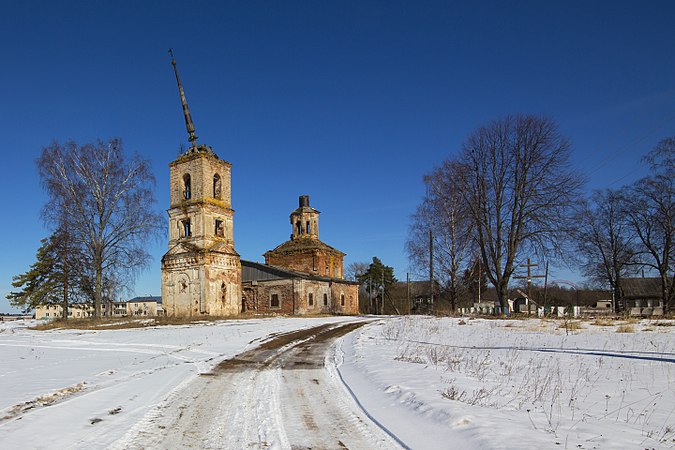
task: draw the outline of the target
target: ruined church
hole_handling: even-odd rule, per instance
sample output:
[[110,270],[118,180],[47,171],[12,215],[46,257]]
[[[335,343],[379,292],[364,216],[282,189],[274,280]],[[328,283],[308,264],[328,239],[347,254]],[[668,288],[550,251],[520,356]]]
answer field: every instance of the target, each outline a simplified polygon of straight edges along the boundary
[[234,246],[233,211],[231,201],[231,164],[219,158],[211,147],[197,143],[194,126],[173,55],[172,64],[176,78],[190,144],[189,148],[170,164],[169,244],[167,253],[162,257],[162,301],[166,315],[179,317],[220,316],[232,316],[247,312],[295,314],[322,313],[358,314],[358,283],[344,280],[343,267],[344,254],[319,240],[319,212],[309,205],[309,196],[300,196],[299,207],[290,214],[292,231],[290,240],[265,253],[265,264],[241,260]]

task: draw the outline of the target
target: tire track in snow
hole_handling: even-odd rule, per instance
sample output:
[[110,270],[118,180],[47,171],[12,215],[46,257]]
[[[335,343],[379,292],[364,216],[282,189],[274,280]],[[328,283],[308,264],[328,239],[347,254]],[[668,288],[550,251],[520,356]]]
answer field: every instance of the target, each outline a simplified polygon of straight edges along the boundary
[[337,380],[325,369],[326,352],[335,339],[361,326],[364,321],[339,325],[330,324],[280,335],[253,349],[221,363],[211,373],[203,374],[151,413],[112,447],[116,449],[145,448],[268,448],[291,449],[316,448],[401,448],[399,444],[372,422],[348,398]]

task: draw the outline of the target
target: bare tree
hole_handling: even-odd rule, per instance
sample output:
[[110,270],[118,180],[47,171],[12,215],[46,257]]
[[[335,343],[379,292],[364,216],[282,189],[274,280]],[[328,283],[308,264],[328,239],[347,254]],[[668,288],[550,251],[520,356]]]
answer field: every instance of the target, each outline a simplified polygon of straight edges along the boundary
[[621,297],[621,281],[631,270],[635,270],[638,256],[635,241],[635,237],[623,212],[623,198],[619,193],[611,190],[595,191],[590,202],[582,202],[578,211],[575,216],[576,227],[573,233],[583,262],[582,266],[585,273],[589,278],[605,286],[609,285],[612,289],[615,311],[619,311],[618,301]]
[[661,280],[662,298],[664,312],[675,306],[675,158],[675,138],[669,138],[661,141],[644,159],[649,163],[653,174],[638,181],[623,191],[625,203],[624,213],[639,239],[643,254],[642,263],[649,268],[657,272]]
[[367,272],[370,266],[370,263],[362,262],[352,262],[347,265],[346,272],[346,278],[349,280],[357,281],[361,275]]
[[419,272],[429,272],[430,255],[429,231],[433,240],[433,262],[437,279],[446,289],[450,296],[451,309],[455,309],[458,302],[462,271],[466,265],[473,241],[473,225],[465,202],[464,185],[460,182],[465,177],[462,173],[467,167],[454,160],[446,160],[440,167],[424,177],[426,188],[426,194],[412,218],[406,248],[412,267]]
[[507,296],[508,285],[518,259],[527,255],[562,254],[572,206],[577,201],[583,181],[569,166],[570,148],[568,141],[559,133],[557,124],[545,117],[519,115],[502,118],[480,128],[470,135],[464,146],[460,161],[468,167],[463,176],[465,201],[472,219],[476,238],[489,280],[495,288],[498,300],[503,308],[508,307]]
[[161,235],[163,217],[152,210],[154,181],[148,162],[136,156],[126,160],[120,139],[113,139],[107,142],[100,141],[80,146],[72,141],[62,144],[55,142],[44,148],[37,163],[42,183],[50,198],[43,210],[43,216],[47,222],[66,224],[70,235],[83,253],[85,265],[90,268],[95,317],[100,317],[105,280],[124,280],[128,284],[151,259],[145,248],[150,237]]

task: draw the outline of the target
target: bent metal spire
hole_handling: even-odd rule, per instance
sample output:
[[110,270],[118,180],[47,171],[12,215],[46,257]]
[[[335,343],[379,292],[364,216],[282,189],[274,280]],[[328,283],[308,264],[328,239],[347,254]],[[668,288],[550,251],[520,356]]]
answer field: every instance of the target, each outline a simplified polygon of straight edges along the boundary
[[187,102],[177,69],[176,61],[175,60],[172,49],[171,48],[168,50],[172,60],[171,63],[173,66],[177,82],[182,106],[187,130],[189,134],[189,141],[191,142],[193,150],[197,148],[197,137],[195,134],[195,130],[193,122],[190,113]]

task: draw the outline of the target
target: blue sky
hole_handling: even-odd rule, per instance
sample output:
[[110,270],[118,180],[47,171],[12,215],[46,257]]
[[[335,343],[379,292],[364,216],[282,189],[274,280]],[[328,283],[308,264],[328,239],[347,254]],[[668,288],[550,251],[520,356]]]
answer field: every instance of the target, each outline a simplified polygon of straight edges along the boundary
[[[0,133],[3,137],[5,206],[0,232],[5,239],[0,259],[0,311],[11,311],[4,297],[11,289],[11,277],[28,269],[41,239],[50,233],[38,214],[45,201],[34,163],[41,149],[53,140],[85,143],[100,138],[122,137],[126,151],[137,152],[151,161],[157,180],[157,209],[168,208],[168,164],[188,141],[167,48],[173,47],[200,142],[211,146],[221,158],[231,162],[236,249],[244,259],[263,261],[261,254],[289,238],[288,214],[297,206],[298,195],[310,194],[312,206],[321,211],[321,240],[347,253],[346,261],[368,261],[375,255],[394,267],[398,279],[404,279],[409,265],[403,248],[409,220],[423,193],[422,176],[457,151],[471,130],[508,112],[544,114],[554,119],[572,143],[574,165],[589,178],[588,189],[619,187],[647,173],[640,159],[661,138],[675,135],[675,2],[462,2],[225,2],[123,1],[41,2],[4,2],[0,25],[0,86]],[[160,294],[160,259],[166,248],[166,239],[152,246],[153,266],[138,279],[136,295]],[[576,275],[558,268],[551,276],[569,279]]]

